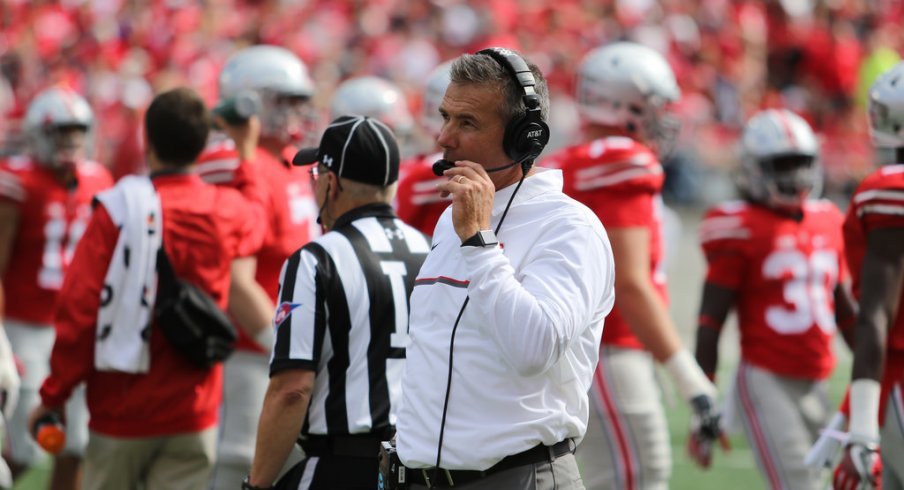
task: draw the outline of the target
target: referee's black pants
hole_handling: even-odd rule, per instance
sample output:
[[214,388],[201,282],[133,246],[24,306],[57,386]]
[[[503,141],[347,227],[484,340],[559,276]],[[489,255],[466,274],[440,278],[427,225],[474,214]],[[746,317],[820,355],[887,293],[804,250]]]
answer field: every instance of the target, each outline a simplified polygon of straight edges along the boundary
[[304,459],[287,472],[277,483],[274,488],[278,490],[373,490],[377,487],[378,469],[379,465],[377,456],[372,458],[339,456],[329,455],[325,456],[311,456]]

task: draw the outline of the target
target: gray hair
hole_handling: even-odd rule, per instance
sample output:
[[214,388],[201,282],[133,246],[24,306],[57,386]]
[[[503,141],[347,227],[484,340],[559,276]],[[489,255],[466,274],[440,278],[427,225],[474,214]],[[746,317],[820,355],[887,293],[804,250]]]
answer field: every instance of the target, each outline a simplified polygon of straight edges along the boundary
[[398,182],[394,182],[386,186],[381,186],[363,183],[348,179],[343,179],[342,186],[345,193],[353,200],[360,202],[378,202],[391,204],[396,192]]
[[[464,54],[453,61],[450,74],[451,83],[472,84],[481,84],[490,83],[499,87],[506,102],[500,106],[501,115],[506,123],[522,116],[526,113],[527,109],[523,102],[524,90],[509,70],[489,55],[471,54]],[[549,105],[549,94],[547,84],[545,79],[537,66],[525,59],[525,61],[530,69],[536,82],[535,91],[540,100],[541,116],[543,121],[548,121]]]

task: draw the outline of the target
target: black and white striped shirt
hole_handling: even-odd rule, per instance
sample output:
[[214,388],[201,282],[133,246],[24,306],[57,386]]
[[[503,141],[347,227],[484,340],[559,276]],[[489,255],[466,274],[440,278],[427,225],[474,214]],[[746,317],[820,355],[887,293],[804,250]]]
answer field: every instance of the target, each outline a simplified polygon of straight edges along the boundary
[[408,339],[408,301],[417,273],[429,250],[429,241],[423,234],[399,220],[387,204],[371,204],[351,211],[338,219],[332,230],[294,253],[284,264],[280,279],[279,304],[275,316],[276,340],[271,360],[271,374],[287,369],[312,369],[316,371],[315,383],[302,434],[333,435],[378,432],[395,423],[395,414],[401,391],[401,378]]

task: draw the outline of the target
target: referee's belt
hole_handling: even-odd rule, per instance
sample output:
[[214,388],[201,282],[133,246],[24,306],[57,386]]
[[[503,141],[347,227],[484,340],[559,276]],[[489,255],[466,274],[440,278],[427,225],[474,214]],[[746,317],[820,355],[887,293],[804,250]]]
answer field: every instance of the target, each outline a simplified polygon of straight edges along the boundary
[[[321,435],[308,435],[303,439],[299,438],[297,442],[304,451],[306,456],[316,456],[320,457],[329,456],[365,458],[378,458],[381,441],[389,439],[383,434],[367,433],[363,434]],[[394,431],[390,431],[390,437]]]
[[424,485],[430,488],[450,488],[467,484],[503,471],[523,466],[546,462],[552,462],[557,458],[574,452],[575,448],[574,441],[570,438],[550,446],[538,445],[523,452],[505,457],[495,465],[483,471],[463,470],[446,470],[441,468],[436,472],[436,468],[418,469],[406,468],[407,479],[411,483]]

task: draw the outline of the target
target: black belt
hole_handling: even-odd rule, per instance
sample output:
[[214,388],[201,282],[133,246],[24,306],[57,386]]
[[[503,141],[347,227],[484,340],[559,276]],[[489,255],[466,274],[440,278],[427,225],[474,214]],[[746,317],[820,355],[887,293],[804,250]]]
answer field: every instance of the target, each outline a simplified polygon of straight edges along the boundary
[[369,434],[334,435],[330,436],[320,435],[308,435],[297,441],[304,451],[306,456],[316,456],[320,457],[327,456],[370,458],[378,459],[380,442],[387,439],[379,435]]
[[425,469],[406,469],[407,478],[410,483],[425,485],[429,488],[450,488],[464,485],[499,472],[523,466],[544,462],[552,462],[557,458],[574,452],[573,439],[567,439],[551,446],[539,445],[520,453],[506,457],[493,466],[483,471],[463,470],[448,470],[431,468]]

